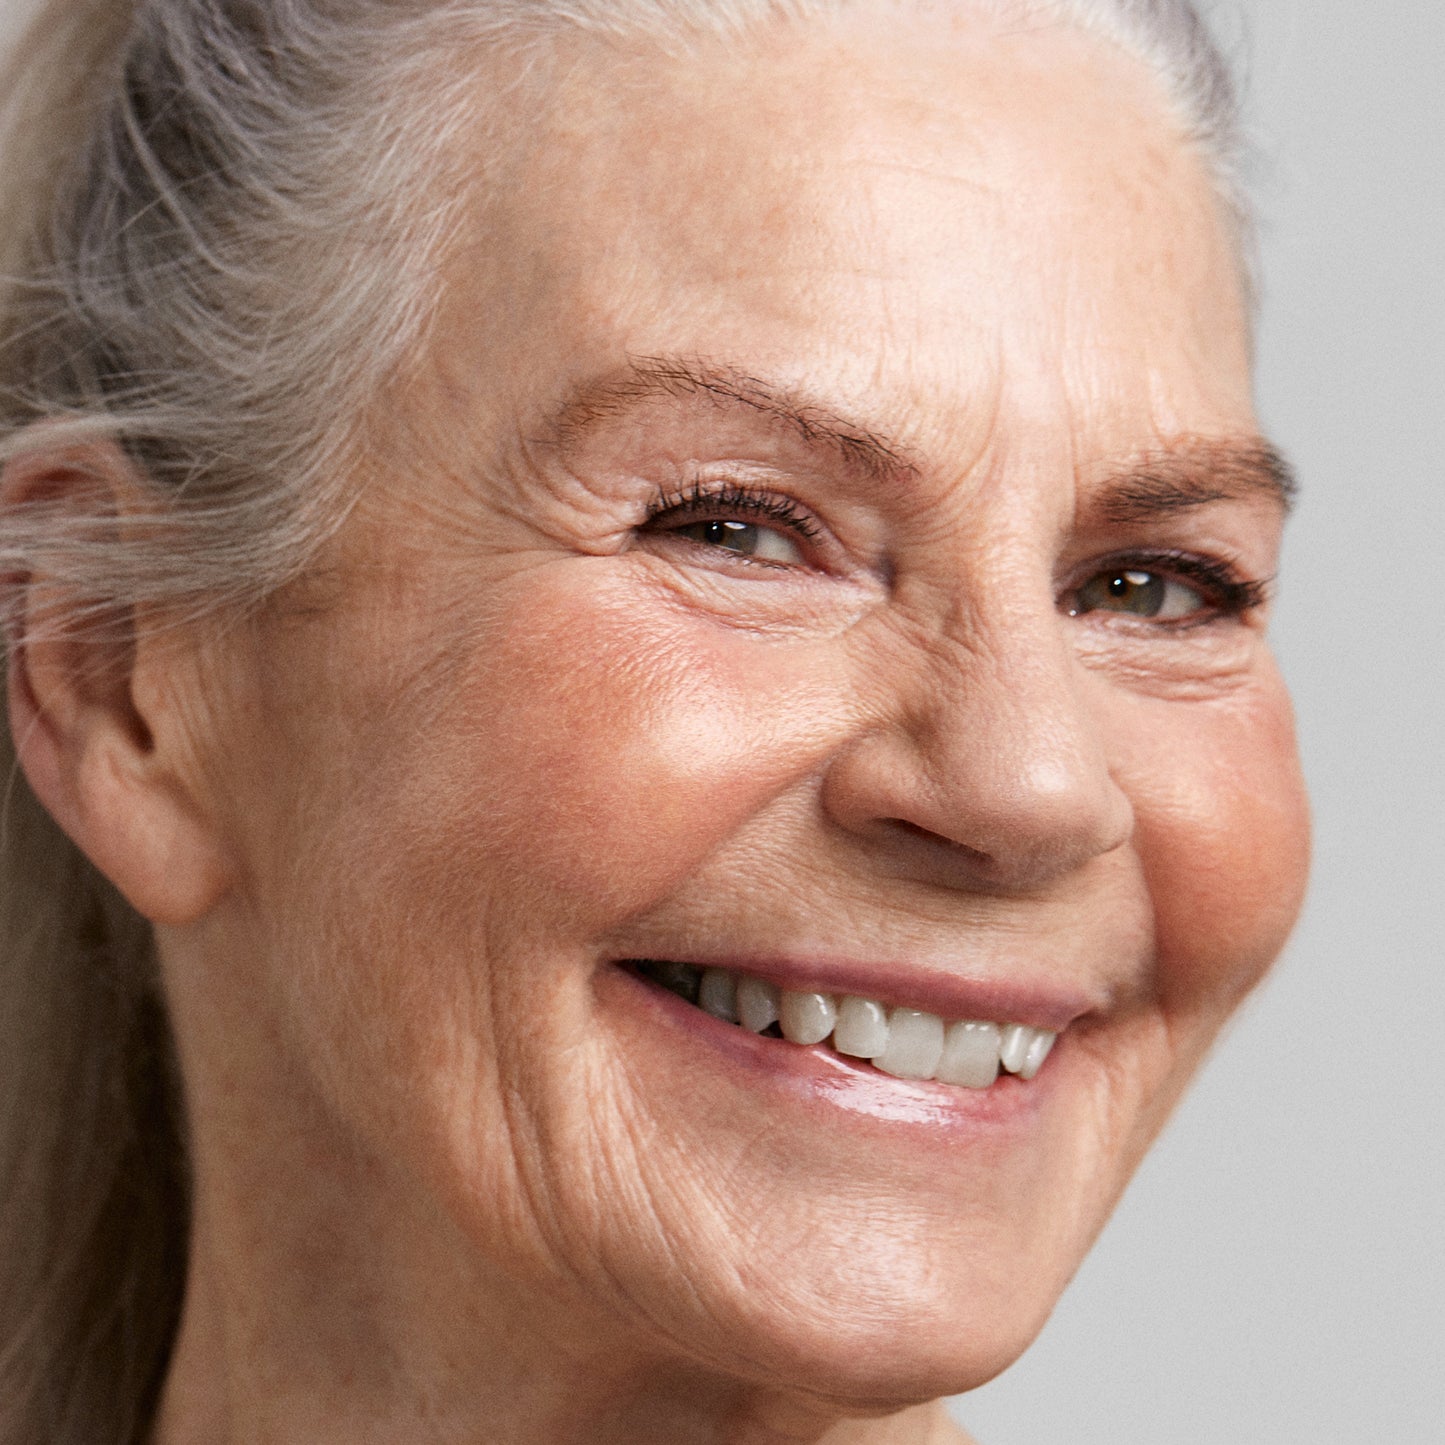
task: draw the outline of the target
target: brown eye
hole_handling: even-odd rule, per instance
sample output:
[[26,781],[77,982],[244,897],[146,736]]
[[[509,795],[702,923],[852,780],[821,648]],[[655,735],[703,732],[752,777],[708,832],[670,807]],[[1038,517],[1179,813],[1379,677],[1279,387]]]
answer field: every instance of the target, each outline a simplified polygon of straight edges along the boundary
[[734,519],[695,522],[666,529],[666,534],[683,538],[705,546],[721,549],[762,561],[784,564],[798,564],[804,561],[803,553],[795,541],[777,529]]
[[1159,621],[1174,621],[1192,616],[1207,609],[1209,603],[1200,590],[1158,572],[1131,568],[1117,568],[1098,573],[1077,591],[1070,609],[1071,616],[1100,611],[1115,612]]

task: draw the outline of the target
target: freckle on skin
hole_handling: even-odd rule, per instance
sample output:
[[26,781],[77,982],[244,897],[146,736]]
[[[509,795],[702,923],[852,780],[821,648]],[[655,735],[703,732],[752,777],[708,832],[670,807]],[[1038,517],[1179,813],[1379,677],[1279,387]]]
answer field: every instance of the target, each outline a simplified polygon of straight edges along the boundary
[[[229,1366],[250,1438],[297,1437],[303,1370],[344,1382],[325,1430],[385,1419],[400,1375],[470,1438],[598,1439],[597,1420],[642,1376],[658,1409],[703,1432],[697,1401],[712,1390],[806,1419],[818,1398],[903,1404],[991,1378],[1031,1340],[1223,1015],[1277,948],[1303,879],[1303,821],[1286,703],[1263,648],[1247,648],[1227,691],[1176,642],[1121,633],[1091,651],[1058,607],[1054,583],[1069,546],[1086,562],[1118,541],[1118,518],[1080,522],[1109,467],[1169,438],[1254,436],[1242,307],[1207,183],[1136,67],[1066,31],[1000,38],[865,11],[791,44],[620,68],[580,54],[554,114],[567,146],[538,144],[494,261],[461,254],[408,421],[437,455],[407,464],[333,542],[332,608],[264,631],[268,709],[235,716],[224,759],[244,833],[249,890],[204,935],[166,945],[182,1040],[205,1038],[187,1100],[198,1139],[224,1138],[198,1177],[227,1226],[197,1241],[265,1331]],[[746,1069],[646,1011],[618,959],[703,952],[778,955],[810,945],[918,979],[925,967],[1000,986],[1022,979],[1105,1001],[1049,1061],[1030,1123],[937,1136],[793,1096],[756,1056]],[[843,534],[842,501],[890,571],[862,609],[819,567],[808,605],[708,559],[660,562],[596,540],[630,530],[681,464],[738,464],[739,454]],[[597,467],[582,487],[540,462],[487,486],[476,458],[511,455],[499,439],[639,358],[695,358],[909,450],[908,475],[863,485],[832,443],[749,403],[720,413],[715,395],[648,396],[633,412],[586,417],[565,462]],[[945,1426],[931,1407],[840,1438],[914,1445]],[[1128,798],[1134,831],[1107,848],[1097,814],[1113,788]],[[253,1199],[283,1160],[290,1190]]]

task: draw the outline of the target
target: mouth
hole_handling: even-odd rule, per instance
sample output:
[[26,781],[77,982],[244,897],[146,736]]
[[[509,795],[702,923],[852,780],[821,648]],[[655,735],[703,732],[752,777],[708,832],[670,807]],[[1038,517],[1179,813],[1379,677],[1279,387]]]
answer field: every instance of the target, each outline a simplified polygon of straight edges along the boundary
[[1039,1074],[1057,1038],[1057,1032],[1015,1022],[978,1019],[947,1020],[932,1012],[866,997],[790,990],[746,972],[666,960],[630,959],[623,966],[638,977],[665,990],[721,1022],[802,1047],[825,1049],[897,1079],[935,1082],[971,1090],[987,1090],[1005,1073],[1027,1082]]

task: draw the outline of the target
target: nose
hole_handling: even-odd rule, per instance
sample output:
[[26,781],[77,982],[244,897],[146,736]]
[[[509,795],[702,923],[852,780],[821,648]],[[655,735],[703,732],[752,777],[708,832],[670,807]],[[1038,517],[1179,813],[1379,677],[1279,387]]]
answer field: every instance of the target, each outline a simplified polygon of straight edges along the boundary
[[916,646],[899,648],[878,668],[877,709],[868,725],[835,755],[823,779],[823,805],[833,820],[869,846],[888,870],[943,885],[1011,893],[1039,889],[1125,844],[1133,831],[1132,805],[1110,771],[1103,720],[1094,699],[1104,684],[1080,665],[1065,636],[1066,622],[1051,610],[1046,617],[1001,619],[993,628],[975,623],[963,638],[939,635]]

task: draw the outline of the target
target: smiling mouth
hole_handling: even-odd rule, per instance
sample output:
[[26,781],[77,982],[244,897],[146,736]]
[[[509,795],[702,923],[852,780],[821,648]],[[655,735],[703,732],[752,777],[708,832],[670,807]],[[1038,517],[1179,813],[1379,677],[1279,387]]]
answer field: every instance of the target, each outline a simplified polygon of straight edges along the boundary
[[623,966],[722,1022],[802,1046],[822,1046],[899,1079],[937,1082],[970,1089],[988,1089],[1004,1072],[1029,1081],[1038,1074],[1057,1038],[1057,1033],[1017,1023],[970,1020],[947,1021],[934,1014],[858,996],[791,991],[750,974],[665,960],[631,959]]

